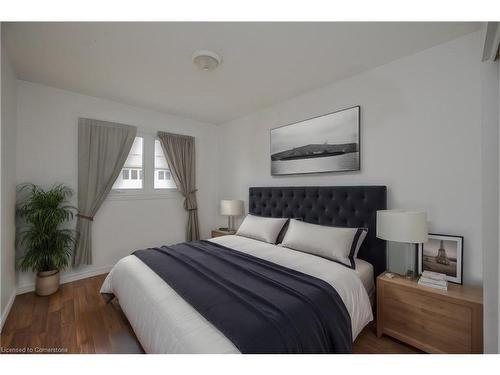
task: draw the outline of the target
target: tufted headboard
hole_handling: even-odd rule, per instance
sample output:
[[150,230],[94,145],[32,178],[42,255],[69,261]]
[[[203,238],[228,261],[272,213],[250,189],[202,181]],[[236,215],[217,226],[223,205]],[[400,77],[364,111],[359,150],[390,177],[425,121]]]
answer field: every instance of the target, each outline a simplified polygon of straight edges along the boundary
[[306,222],[323,225],[350,227],[368,227],[368,234],[359,252],[358,257],[369,262],[374,266],[374,276],[376,277],[386,269],[386,241],[376,238],[376,211],[386,209],[386,186],[326,186],[316,187],[249,187],[249,210],[251,214],[268,217],[280,217],[301,218]]

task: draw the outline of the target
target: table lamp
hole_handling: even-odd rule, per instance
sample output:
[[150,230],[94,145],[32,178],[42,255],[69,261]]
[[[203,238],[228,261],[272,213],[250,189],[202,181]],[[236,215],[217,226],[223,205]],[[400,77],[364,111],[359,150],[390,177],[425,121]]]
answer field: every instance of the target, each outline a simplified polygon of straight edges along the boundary
[[414,251],[414,269],[407,268],[406,277],[411,278],[416,277],[418,266],[418,254],[417,245],[426,242],[428,237],[427,218],[427,214],[424,212],[397,210],[379,210],[377,214],[376,236],[381,239],[408,244],[407,251]]
[[234,222],[233,217],[242,215],[244,211],[244,202],[241,200],[220,200],[220,214],[224,216],[228,216],[228,228],[219,228],[220,230],[229,231],[233,231]]

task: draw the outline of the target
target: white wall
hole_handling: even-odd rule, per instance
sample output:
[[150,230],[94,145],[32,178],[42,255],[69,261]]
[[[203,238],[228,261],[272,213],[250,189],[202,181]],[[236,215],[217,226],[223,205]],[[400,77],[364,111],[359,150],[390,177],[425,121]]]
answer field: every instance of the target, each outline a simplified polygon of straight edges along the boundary
[[16,285],[15,284],[15,203],[16,195],[15,184],[16,164],[15,160],[16,154],[16,86],[17,84],[15,74],[6,53],[5,44],[2,39],[1,58],[1,133],[0,137],[1,141],[1,148],[0,205],[1,209],[0,216],[0,240],[1,250],[0,255],[1,273],[1,301],[0,305],[1,319],[1,326],[13,300]]
[[499,80],[497,63],[487,62],[481,64],[481,89],[482,145],[482,230],[483,252],[483,282],[484,304],[484,325],[485,353],[496,353],[498,348],[498,281],[498,265],[499,259],[498,255],[499,241],[498,233],[499,221],[499,153],[498,147],[499,143]]
[[[356,185],[382,184],[388,186],[388,204],[390,208],[408,208],[421,209],[428,212],[431,232],[463,235],[465,239],[464,250],[464,280],[466,284],[480,284],[482,279],[481,202],[481,128],[480,33],[474,33],[377,68],[356,76],[292,99],[241,119],[224,124],[220,131],[220,185],[219,198],[232,198],[247,199],[249,186],[268,185]],[[269,129],[354,105],[361,105],[361,171],[356,172],[275,177],[270,176]]]
[[[93,97],[87,96],[24,81],[18,81],[17,183],[30,182],[47,186],[56,183],[64,183],[76,189],[77,181],[77,118],[81,116],[135,125],[149,132],[161,130],[196,136],[197,176],[200,226],[202,237],[208,237],[216,215],[216,173],[217,167],[216,130],[214,126]],[[106,272],[117,261],[135,249],[164,244],[170,244],[183,241],[187,216],[183,208],[181,194],[175,193],[168,199],[107,199],[95,217],[93,225],[93,265],[65,272],[65,280],[71,280],[76,273],[89,275]],[[33,281],[32,275],[20,274],[18,287],[21,291],[31,288]]]

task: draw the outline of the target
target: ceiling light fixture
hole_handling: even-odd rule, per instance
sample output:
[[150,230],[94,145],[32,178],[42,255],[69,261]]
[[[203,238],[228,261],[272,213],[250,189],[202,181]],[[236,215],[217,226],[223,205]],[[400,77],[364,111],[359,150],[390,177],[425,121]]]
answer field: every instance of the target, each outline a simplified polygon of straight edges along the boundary
[[205,50],[201,50],[195,52],[192,57],[194,64],[202,70],[205,71],[211,71],[217,68],[219,64],[220,64],[222,60],[220,56],[216,53],[211,51]]

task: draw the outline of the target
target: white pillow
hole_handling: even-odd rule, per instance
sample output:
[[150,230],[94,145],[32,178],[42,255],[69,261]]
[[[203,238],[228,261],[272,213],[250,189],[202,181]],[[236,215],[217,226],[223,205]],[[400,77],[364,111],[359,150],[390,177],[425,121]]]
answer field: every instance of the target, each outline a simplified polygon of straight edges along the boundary
[[269,243],[275,244],[278,236],[283,227],[288,220],[287,218],[276,218],[262,217],[249,214],[247,215],[237,231],[236,235],[255,239]]
[[334,227],[312,224],[292,219],[289,224],[288,229],[281,245],[288,248],[308,253],[332,260],[354,269],[355,265],[354,259],[367,233],[367,228],[356,228]]

